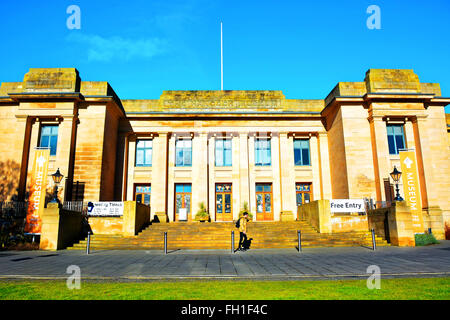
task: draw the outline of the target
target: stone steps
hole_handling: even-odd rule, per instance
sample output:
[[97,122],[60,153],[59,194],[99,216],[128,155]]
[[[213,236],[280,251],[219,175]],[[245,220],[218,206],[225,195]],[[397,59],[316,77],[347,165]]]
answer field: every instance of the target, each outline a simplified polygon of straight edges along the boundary
[[[90,245],[91,250],[111,250],[115,249],[132,250],[142,249],[147,250],[163,250],[164,244],[164,232],[168,232],[168,250],[185,249],[231,249],[231,231],[235,231],[235,248],[237,248],[239,240],[239,231],[232,222],[212,223],[195,223],[152,224],[137,235],[129,237],[123,237],[119,235],[92,235]],[[248,226],[248,237],[252,239],[251,249],[274,248],[294,248],[298,245],[297,230],[301,230],[302,236],[302,247],[360,246],[372,246],[372,239],[369,232],[350,232],[334,234],[320,234],[304,221],[296,221],[292,222],[251,222]],[[85,239],[67,249],[81,250],[85,249],[87,240]],[[376,236],[376,242],[378,246],[388,245],[385,240]]]

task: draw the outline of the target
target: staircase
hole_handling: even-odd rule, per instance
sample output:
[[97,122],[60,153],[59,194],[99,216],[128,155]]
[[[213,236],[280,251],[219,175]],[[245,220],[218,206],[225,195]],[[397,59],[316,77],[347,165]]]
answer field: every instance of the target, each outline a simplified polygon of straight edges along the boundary
[[[124,237],[120,235],[92,235],[90,247],[93,250],[140,250],[149,250],[153,249],[164,250],[164,232],[168,232],[168,251],[179,249],[231,249],[231,231],[235,232],[235,248],[237,248],[239,240],[239,231],[232,222],[197,223],[189,223],[177,222],[166,224],[155,223],[149,226],[137,235],[130,237]],[[301,230],[302,247],[327,247],[350,246],[372,246],[372,240],[370,232],[351,232],[331,234],[320,234],[305,221],[294,221],[292,222],[250,222],[247,226],[247,235],[251,242],[251,249],[283,248],[294,248],[298,246],[297,230]],[[67,249],[86,249],[86,239]],[[376,246],[387,246],[387,242],[380,237],[376,237]]]

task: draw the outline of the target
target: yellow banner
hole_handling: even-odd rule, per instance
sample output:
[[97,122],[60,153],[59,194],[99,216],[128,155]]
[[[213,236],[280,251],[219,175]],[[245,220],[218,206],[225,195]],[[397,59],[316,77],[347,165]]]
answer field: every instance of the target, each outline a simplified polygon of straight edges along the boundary
[[410,207],[412,216],[413,224],[413,228],[415,233],[423,233],[424,229],[422,211],[421,194],[417,171],[417,162],[416,158],[415,151],[399,151],[400,158],[402,175],[404,194],[405,200]]
[[39,149],[35,151],[35,157],[32,170],[30,187],[30,191],[25,229],[24,230],[26,233],[41,234],[42,221],[41,217],[44,209],[46,193],[48,166],[50,153],[50,149]]

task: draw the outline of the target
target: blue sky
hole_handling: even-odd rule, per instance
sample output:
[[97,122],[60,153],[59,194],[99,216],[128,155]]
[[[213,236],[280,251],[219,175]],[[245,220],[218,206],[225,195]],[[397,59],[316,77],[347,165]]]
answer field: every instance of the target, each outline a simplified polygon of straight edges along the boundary
[[[108,81],[122,99],[158,98],[164,90],[220,90],[220,21],[224,22],[224,77],[225,89],[246,90],[282,90],[287,98],[312,99],[324,99],[338,81],[362,81],[368,68],[397,68],[414,69],[422,82],[440,82],[443,96],[450,96],[450,43],[449,38],[450,0],[411,1],[395,0],[288,1],[214,0],[173,1],[169,0],[118,1],[110,0],[71,1],[59,0],[21,1],[1,0],[0,5],[0,32],[2,43],[0,54],[0,81],[21,81],[30,67],[77,67],[83,81]],[[67,7],[74,4],[81,8],[81,30],[70,30],[66,27]],[[375,4],[381,8],[381,30],[369,30],[366,25],[368,6]]]

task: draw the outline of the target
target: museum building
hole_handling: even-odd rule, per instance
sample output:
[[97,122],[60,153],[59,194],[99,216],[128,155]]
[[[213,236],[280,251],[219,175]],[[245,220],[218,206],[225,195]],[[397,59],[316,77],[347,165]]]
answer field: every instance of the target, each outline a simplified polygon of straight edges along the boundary
[[[25,201],[29,192],[29,178],[36,148],[50,148],[48,194],[53,186],[51,176],[58,168],[65,177],[58,190],[60,201],[122,201],[133,200],[150,205],[151,215],[166,216],[169,221],[192,220],[201,203],[205,206],[213,221],[234,221],[246,203],[255,221],[279,221],[285,215],[297,216],[298,208],[308,202],[323,199],[372,199],[374,206],[384,206],[393,201],[395,194],[390,174],[395,167],[401,169],[399,150],[415,150],[423,216],[436,215],[444,223],[450,224],[450,200],[449,121],[444,109],[450,99],[442,96],[439,83],[421,83],[413,70],[369,69],[362,82],[339,82],[324,100],[287,99],[281,91],[248,90],[200,91],[164,91],[159,99],[139,100],[123,100],[118,97],[108,82],[83,81],[75,68],[31,68],[21,82],[2,82],[0,89],[0,169],[2,173],[0,201]],[[399,182],[401,194],[403,176]]]

